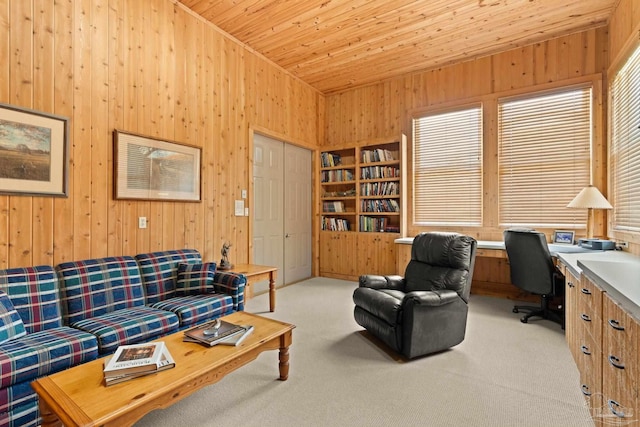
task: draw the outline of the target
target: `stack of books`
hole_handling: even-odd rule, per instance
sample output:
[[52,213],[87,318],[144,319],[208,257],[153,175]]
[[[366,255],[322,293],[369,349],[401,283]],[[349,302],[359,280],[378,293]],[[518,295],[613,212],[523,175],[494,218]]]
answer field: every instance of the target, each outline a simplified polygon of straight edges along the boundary
[[184,332],[183,341],[199,343],[207,346],[222,345],[226,345],[237,346],[248,336],[252,333],[254,329],[252,325],[238,325],[218,319],[202,324]]
[[113,356],[105,361],[104,371],[105,385],[108,386],[122,382],[168,369],[173,368],[175,363],[168,349],[163,342],[153,342],[141,344],[119,346]]

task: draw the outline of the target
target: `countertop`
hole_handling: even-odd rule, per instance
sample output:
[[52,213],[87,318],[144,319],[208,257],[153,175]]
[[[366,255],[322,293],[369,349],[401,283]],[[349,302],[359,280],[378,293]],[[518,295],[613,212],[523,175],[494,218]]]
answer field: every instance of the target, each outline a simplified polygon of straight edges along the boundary
[[640,257],[621,251],[606,251],[604,252],[582,253],[558,253],[558,257],[571,271],[578,278],[581,272],[615,300],[624,309],[640,322]]
[[[548,244],[549,250],[552,255],[555,255],[559,253],[587,253],[592,252],[597,253],[601,253],[604,251],[595,251],[577,246],[578,245],[556,244]],[[505,250],[505,246],[504,241],[495,241],[477,240],[477,249]],[[413,242],[413,237],[405,237],[393,240],[397,244],[402,244],[411,245]]]

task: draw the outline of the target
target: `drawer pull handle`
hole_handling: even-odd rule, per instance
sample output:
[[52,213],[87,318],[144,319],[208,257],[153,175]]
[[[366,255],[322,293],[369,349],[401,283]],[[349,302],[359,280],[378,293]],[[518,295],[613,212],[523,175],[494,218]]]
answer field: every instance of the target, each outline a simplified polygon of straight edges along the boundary
[[619,403],[615,401],[610,399],[609,401],[608,399],[608,405],[611,412],[615,415],[620,418],[625,418],[625,413],[621,410],[616,409],[621,407]]
[[581,350],[583,353],[583,354],[587,355],[591,355],[591,353],[588,348],[587,346],[583,345],[582,347],[581,345]]
[[589,315],[583,313],[582,315],[581,313],[581,319],[587,322],[591,322],[591,320],[590,316],[587,316]]
[[587,396],[591,396],[593,394],[589,391],[589,387],[586,384],[582,384],[581,386],[581,390],[583,394],[583,395]]
[[610,364],[616,368],[621,369],[625,369],[625,368],[624,364],[621,364],[619,359],[616,357],[612,355],[611,354],[608,358]]
[[574,286],[574,285],[572,281],[568,281],[570,282],[567,282],[567,285],[571,288],[575,287]]
[[608,322],[612,328],[619,331],[623,331],[626,329],[622,326],[620,326],[619,322],[613,319],[610,319]]
[[583,294],[587,295],[591,295],[591,291],[590,290],[586,288],[582,288],[581,291]]

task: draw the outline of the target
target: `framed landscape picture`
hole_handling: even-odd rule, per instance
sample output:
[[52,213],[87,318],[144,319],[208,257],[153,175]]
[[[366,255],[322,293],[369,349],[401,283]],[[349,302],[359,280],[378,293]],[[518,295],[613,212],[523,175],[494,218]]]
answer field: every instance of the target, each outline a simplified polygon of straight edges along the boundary
[[36,196],[56,196],[67,197],[68,153],[68,119],[63,117],[0,103],[0,193],[8,194]]
[[115,130],[114,135],[114,163],[115,199],[122,199],[190,201],[196,202],[201,200],[201,148]]

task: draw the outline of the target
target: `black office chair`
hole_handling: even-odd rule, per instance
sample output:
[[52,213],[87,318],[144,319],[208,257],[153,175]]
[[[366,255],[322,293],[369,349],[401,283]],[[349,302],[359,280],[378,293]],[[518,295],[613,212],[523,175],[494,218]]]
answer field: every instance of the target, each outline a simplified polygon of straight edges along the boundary
[[539,306],[531,306],[515,305],[513,309],[514,314],[522,311],[529,312],[520,319],[525,324],[532,317],[540,317],[557,322],[564,328],[564,322],[563,303],[559,305],[560,309],[552,309],[549,304],[553,298],[564,295],[565,278],[556,267],[550,254],[545,234],[531,230],[505,230],[503,236],[510,266],[511,283],[521,289],[540,296],[541,302]]

